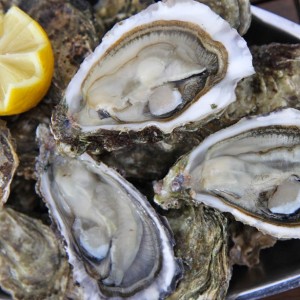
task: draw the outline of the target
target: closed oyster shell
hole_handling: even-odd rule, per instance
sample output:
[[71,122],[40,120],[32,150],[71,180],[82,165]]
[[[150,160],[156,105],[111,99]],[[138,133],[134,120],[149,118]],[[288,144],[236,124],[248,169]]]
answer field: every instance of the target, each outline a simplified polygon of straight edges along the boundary
[[14,142],[11,137],[10,133],[6,126],[5,122],[0,120],[0,199],[1,203],[5,203],[9,197],[10,191],[10,185],[17,167],[19,163],[18,157],[16,153]]
[[87,150],[100,153],[103,149],[110,151],[138,143],[155,142],[162,140],[174,130],[190,123],[201,123],[210,115],[220,113],[222,109],[235,100],[234,89],[237,83],[242,77],[252,74],[251,56],[245,42],[229,25],[206,6],[191,0],[174,1],[170,0],[151,5],[144,11],[115,26],[105,37],[95,51],[83,64],[68,86],[65,97],[53,114],[52,126],[55,137],[67,151],[74,150],[80,152]]
[[205,140],[188,155],[182,158],[171,170],[162,183],[159,183],[156,187],[157,194],[156,201],[164,207],[180,205],[180,200],[192,198],[196,203],[201,202],[225,212],[230,212],[238,220],[246,224],[251,225],[263,232],[278,238],[300,238],[300,219],[299,215],[300,207],[300,179],[299,151],[300,147],[299,133],[300,127],[300,111],[292,109],[286,109],[281,111],[272,113],[266,116],[257,116],[249,119],[245,119],[234,125],[212,135]]
[[[89,1],[94,4],[94,9],[97,16],[101,18],[105,24],[108,29],[109,29],[116,23],[144,9],[151,4],[158,2],[153,0],[115,0],[111,1],[105,0],[100,0],[96,1]],[[203,0],[198,0],[198,2],[208,5],[211,9],[227,21],[234,28],[242,35],[246,33],[250,25],[251,21],[250,3],[249,0],[223,0],[219,1]]]
[[168,300],[219,299],[225,299],[226,294],[231,276],[231,268],[228,255],[228,234],[227,227],[228,223],[226,217],[217,211],[202,205],[196,207],[190,206],[184,206],[178,210],[170,210],[164,213],[167,218],[174,233],[176,241],[175,249],[175,255],[183,259],[184,272],[184,276],[174,293],[167,298]]
[[50,228],[44,225],[39,221],[17,212],[9,208],[4,208],[0,210],[0,249],[0,285],[2,289],[12,294],[14,299],[54,299],[65,299],[70,273],[71,272],[64,250]]

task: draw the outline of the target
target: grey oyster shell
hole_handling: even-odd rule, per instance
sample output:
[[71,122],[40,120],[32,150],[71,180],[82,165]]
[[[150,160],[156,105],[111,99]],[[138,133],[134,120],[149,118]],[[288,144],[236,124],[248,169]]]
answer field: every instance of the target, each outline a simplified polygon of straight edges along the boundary
[[64,251],[56,237],[48,226],[44,225],[39,221],[17,212],[9,208],[4,208],[0,210],[0,276],[0,285],[2,289],[10,293],[14,299],[30,300],[33,299],[44,299],[63,300],[67,294],[67,289],[71,271]]
[[300,111],[293,109],[287,109],[264,116],[255,116],[249,119],[244,119],[232,126],[222,130],[210,136],[205,140],[189,154],[181,159],[170,171],[163,181],[156,186],[157,195],[155,201],[166,208],[180,205],[180,200],[192,198],[195,203],[201,202],[225,212],[229,212],[238,220],[244,223],[255,227],[261,231],[277,238],[300,238],[300,166],[299,162],[300,156]]
[[93,54],[86,59],[68,86],[65,97],[55,110],[52,119],[52,127],[55,137],[60,143],[65,152],[76,151],[80,153],[86,150],[96,152],[117,150],[134,144],[151,143],[163,140],[175,130],[189,125],[200,126],[210,115],[221,113],[221,110],[235,100],[234,88],[240,79],[253,73],[250,53],[244,40],[226,22],[204,5],[192,0],[169,1],[152,4],[147,9],[115,26],[104,38]]
[[84,0],[70,1],[72,0],[34,0],[30,1],[22,0],[1,0],[0,3],[5,10],[9,9],[11,5],[17,5],[34,19],[39,22],[46,32],[51,42],[55,59],[55,65],[54,74],[50,88],[47,94],[38,106],[20,115],[5,118],[7,125],[16,141],[20,164],[16,174],[24,177],[29,180],[35,177],[34,173],[35,167],[35,159],[38,155],[38,146],[35,141],[35,131],[39,123],[49,124],[53,107],[59,102],[66,87],[69,82],[86,56],[91,53],[98,43],[103,34],[103,31],[97,31],[92,17],[91,8],[88,2]]
[[229,281],[231,277],[231,267],[228,255],[228,223],[226,217],[217,211],[202,205],[196,207],[192,206],[184,206],[180,209],[176,210],[170,210],[164,213],[168,220],[176,238],[175,255],[183,259],[184,272],[184,276],[174,293],[167,298],[169,300],[177,300],[224,299],[229,285]]
[[[114,24],[127,18],[134,14],[135,14],[144,9],[151,4],[158,2],[153,0],[98,0],[94,5],[95,14],[102,20],[109,30]],[[208,5],[211,9],[227,21],[234,28],[242,35],[246,33],[250,25],[251,21],[251,17],[250,4],[249,0],[223,0],[219,1],[205,0],[198,0],[198,2]]]
[[39,127],[38,136],[42,142],[38,168],[40,178],[37,187],[49,208],[52,218],[57,225],[67,245],[66,249],[69,257],[69,262],[74,266],[74,279],[78,281],[84,290],[86,299],[160,299],[171,293],[181,275],[181,267],[173,252],[173,239],[167,227],[167,220],[162,221],[144,197],[128,182],[123,179],[118,173],[101,163],[97,163],[88,155],[84,154],[77,158],[64,157],[57,154],[53,148],[54,143],[45,127]]
[[19,163],[18,157],[15,151],[15,144],[11,137],[11,135],[4,122],[0,120],[0,201],[2,204],[6,202],[9,196],[10,192],[10,188],[11,182],[14,176],[14,174]]

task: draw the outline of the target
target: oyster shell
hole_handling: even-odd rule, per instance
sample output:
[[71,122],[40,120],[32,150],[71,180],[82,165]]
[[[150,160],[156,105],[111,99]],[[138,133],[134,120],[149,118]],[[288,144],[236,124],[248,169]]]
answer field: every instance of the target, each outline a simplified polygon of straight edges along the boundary
[[191,196],[196,203],[201,202],[225,212],[230,212],[238,220],[246,224],[251,225],[263,232],[278,238],[300,238],[300,219],[299,215],[300,207],[300,167],[299,162],[300,154],[299,149],[300,111],[292,109],[287,109],[264,116],[257,116],[249,119],[245,119],[232,126],[213,134],[197,147],[188,155],[180,160],[169,173],[163,182],[156,186],[156,201],[164,207],[178,206],[180,200]]
[[260,261],[260,250],[268,248],[273,247],[278,240],[270,235],[264,234],[253,227],[245,225],[240,222],[235,221],[231,221],[231,223],[229,226],[229,232],[230,238],[234,245],[230,248],[229,255],[231,264],[244,265],[250,268],[254,267],[258,265]]
[[11,181],[12,181],[14,174],[19,163],[18,157],[15,151],[15,146],[13,142],[9,131],[6,126],[5,122],[0,120],[0,202],[5,203],[9,197]]
[[227,227],[228,223],[226,217],[217,211],[202,205],[196,207],[190,206],[184,206],[179,210],[170,210],[164,213],[168,220],[176,238],[176,244],[174,248],[176,256],[182,258],[184,269],[184,276],[174,293],[167,298],[168,300],[219,299],[224,299],[226,294],[231,276],[231,268],[228,255],[228,236]]
[[[154,0],[116,0],[110,1],[106,0],[90,1],[90,2],[94,4],[94,9],[96,13],[109,29],[116,23],[127,18],[136,13],[144,9],[151,4],[158,2]],[[251,21],[250,3],[249,0],[223,0],[219,1],[205,0],[198,0],[198,2],[208,5],[211,9],[227,21],[234,28],[242,35],[246,33],[250,25]]]
[[0,285],[2,289],[12,294],[14,299],[54,299],[65,299],[70,274],[71,270],[67,261],[65,252],[50,229],[39,221],[17,212],[9,208],[4,208],[0,210],[0,249]]
[[253,73],[250,53],[244,40],[226,22],[204,5],[191,0],[169,1],[152,4],[145,10],[115,26],[105,37],[92,55],[87,58],[68,86],[65,97],[53,114],[52,126],[56,139],[81,151],[86,149],[96,152],[105,149],[110,151],[136,143],[155,142],[161,140],[175,129],[192,122],[200,122],[211,114],[216,113],[235,100],[234,89],[240,79]]
[[42,145],[39,169],[40,179],[38,187],[48,206],[51,214],[66,242],[69,259],[74,268],[74,277],[85,290],[87,299],[118,299],[122,298],[135,299],[159,299],[167,295],[171,292],[180,276],[180,266],[174,257],[173,250],[173,240],[168,230],[144,197],[129,183],[113,170],[101,163],[97,164],[92,158],[85,154],[76,159],[61,156],[53,152],[53,145],[45,128],[39,127],[38,136],[45,141]]
[[300,44],[284,44],[272,43],[272,44],[260,46],[252,46],[250,49],[253,56],[253,63],[256,73],[240,81],[236,89],[236,93],[237,101],[229,105],[225,111],[223,116],[224,122],[236,122],[243,117],[256,114],[268,113],[279,108],[290,107],[300,109]]

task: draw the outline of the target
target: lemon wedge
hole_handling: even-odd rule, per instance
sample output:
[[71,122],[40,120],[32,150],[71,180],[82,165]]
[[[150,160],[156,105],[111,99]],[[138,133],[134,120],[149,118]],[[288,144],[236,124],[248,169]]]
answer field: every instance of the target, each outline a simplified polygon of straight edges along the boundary
[[54,57],[50,42],[44,30],[37,22],[16,6],[12,6],[5,15],[0,15],[0,115],[7,115],[18,114],[26,111],[37,105],[46,93],[51,83],[54,67]]

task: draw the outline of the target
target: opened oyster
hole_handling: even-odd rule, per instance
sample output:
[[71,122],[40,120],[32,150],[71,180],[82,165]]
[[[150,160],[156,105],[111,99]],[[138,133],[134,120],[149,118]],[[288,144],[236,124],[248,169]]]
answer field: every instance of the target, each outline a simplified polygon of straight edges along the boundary
[[234,88],[240,79],[253,73],[250,53],[244,40],[226,22],[204,5],[192,0],[177,1],[169,0],[151,5],[147,9],[115,26],[104,38],[93,54],[86,59],[68,86],[65,97],[53,115],[52,126],[56,139],[82,151],[86,149],[96,152],[103,149],[112,150],[124,147],[134,143],[154,142],[163,139],[163,135],[169,134],[176,128],[208,118],[210,114],[216,113],[235,100]]
[[5,203],[9,197],[10,189],[11,182],[19,162],[18,157],[15,151],[15,146],[9,131],[6,127],[6,123],[0,120],[0,202]]
[[193,126],[187,126],[178,130],[174,130],[170,135],[160,142],[149,144],[137,144],[128,146],[125,148],[110,152],[105,151],[95,158],[118,170],[127,178],[139,180],[157,180],[162,178],[167,174],[168,170],[180,156],[188,152],[203,141],[204,138],[221,129],[229,126],[239,121],[242,117],[264,113],[268,113],[279,108],[290,107],[300,109],[300,44],[283,44],[273,43],[268,45],[249,47],[253,57],[253,65],[256,73],[240,81],[235,89],[236,97],[236,101],[229,105],[221,115],[211,115],[211,120],[204,124]]
[[300,112],[293,109],[286,109],[263,116],[259,116],[243,120],[232,126],[218,132],[210,136],[187,156],[183,157],[173,168],[166,177],[163,182],[156,185],[156,201],[166,208],[179,205],[178,200],[192,197],[195,202],[202,202],[222,211],[232,213],[236,219],[253,226],[266,233],[279,238],[300,238],[300,148]]
[[[49,149],[53,147],[50,139],[46,138],[47,144],[42,145],[39,170],[40,170],[40,181],[38,187],[48,206],[51,214],[66,242],[70,262],[74,267],[74,277],[85,290],[87,299],[105,299],[110,297],[114,299],[124,298],[137,299],[159,299],[169,294],[172,290],[181,273],[179,265],[173,254],[173,241],[167,229],[143,196],[117,173],[103,164],[98,164],[85,154],[75,159],[60,156]],[[46,128],[40,127],[39,132],[40,137],[47,136]]]

